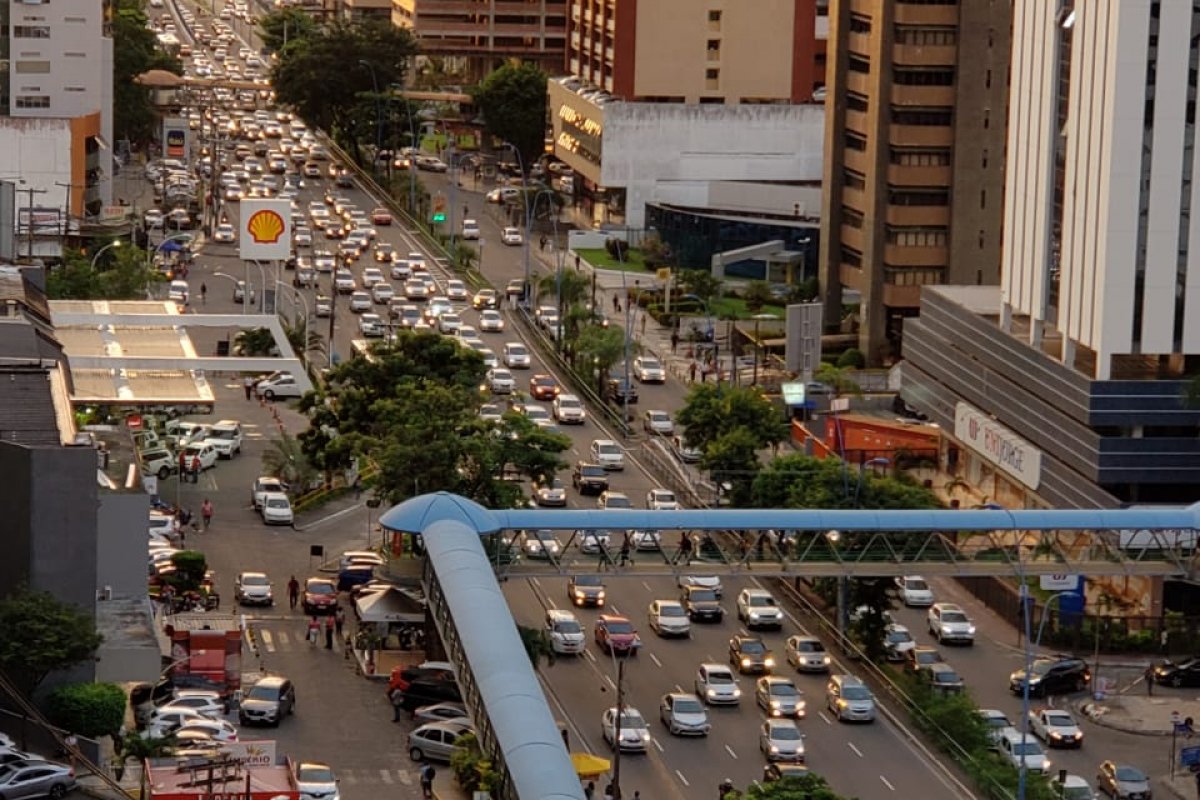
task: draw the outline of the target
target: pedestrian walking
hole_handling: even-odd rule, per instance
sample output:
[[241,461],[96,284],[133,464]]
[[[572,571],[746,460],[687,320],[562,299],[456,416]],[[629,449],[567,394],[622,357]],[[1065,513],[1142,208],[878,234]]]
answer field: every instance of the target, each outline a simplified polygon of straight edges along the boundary
[[541,251],[545,251],[547,243],[547,238],[545,235],[541,235],[539,241],[539,248]]
[[179,478],[181,482],[186,482],[188,477],[188,461],[186,451],[181,451],[179,455],[179,464],[178,466]]
[[425,763],[421,768],[419,775],[420,783],[424,798],[433,798],[433,783],[436,776],[436,770],[431,764]]
[[342,638],[345,621],[345,611],[343,607],[339,606],[334,615],[337,636],[340,640]]
[[204,529],[207,530],[211,527],[211,522],[214,512],[214,507],[210,499],[205,498],[202,505],[201,512],[203,521]]
[[671,350],[672,354],[675,354],[679,341],[679,336],[677,330],[672,330],[670,339],[671,343]]
[[390,691],[388,695],[389,702],[393,705],[393,722],[397,723],[401,721],[401,713],[403,702],[403,692],[398,688]]
[[574,263],[576,271],[581,271],[581,257],[579,253],[576,253],[574,257]]
[[243,386],[246,400],[249,401],[251,398],[253,390],[253,381],[250,376],[246,376],[243,382]]
[[640,335],[643,339],[645,337],[647,322],[647,315],[643,312],[640,322]]
[[319,637],[320,627],[319,621],[315,615],[313,615],[308,622],[306,636],[311,645],[315,645]]
[[206,284],[202,282],[200,290],[202,305],[206,305],[207,288]]
[[584,795],[587,800],[593,800],[595,791],[595,785],[594,781],[589,781],[584,788]]
[[68,755],[70,764],[73,769],[76,765],[78,749],[78,738],[72,733],[68,733],[63,740],[63,747]]
[[613,302],[614,310],[619,313],[621,310],[621,306],[620,299],[619,295],[614,293],[613,298]]
[[325,627],[325,649],[332,650],[333,646],[333,638],[335,630],[335,620],[333,615],[326,616]]
[[624,566],[628,563],[633,563],[630,557],[631,548],[628,536],[627,534],[626,537],[623,541],[619,553],[619,566]]
[[194,455],[191,462],[190,477],[192,483],[198,484],[198,479],[202,469],[201,463],[198,455]]
[[300,589],[300,585],[296,577],[292,575],[287,585],[289,604],[291,609],[293,610],[297,607]]
[[1144,672],[1143,675],[1146,685],[1147,696],[1153,696],[1154,676],[1154,669],[1153,665],[1149,665]]
[[679,548],[676,557],[678,563],[688,564],[691,560],[692,544],[692,540],[690,534],[686,531],[681,534]]
[[692,361],[689,366],[689,381],[694,383],[696,379],[697,369],[697,365],[695,361]]

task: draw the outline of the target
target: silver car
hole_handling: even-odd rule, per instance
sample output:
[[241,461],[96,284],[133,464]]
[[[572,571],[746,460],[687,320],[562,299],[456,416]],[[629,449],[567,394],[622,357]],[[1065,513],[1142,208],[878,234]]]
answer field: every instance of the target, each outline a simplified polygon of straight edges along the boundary
[[831,662],[831,658],[820,640],[811,636],[796,635],[788,638],[785,645],[785,655],[788,662],[800,672],[828,672]]
[[464,734],[473,733],[471,726],[464,722],[447,721],[428,723],[413,730],[409,735],[409,753],[412,761],[436,760],[448,763],[457,748],[456,743]]
[[660,704],[660,718],[672,735],[695,735],[704,736],[708,734],[711,728],[704,705],[696,695],[685,693],[670,693],[663,695]]
[[806,702],[803,695],[791,680],[784,677],[767,675],[759,678],[756,684],[756,703],[767,712],[770,717],[791,718],[804,718],[806,714]]
[[759,739],[760,749],[768,761],[804,762],[805,758],[805,751],[803,736],[793,720],[769,719],[761,726]]
[[66,765],[44,761],[31,761],[29,762],[15,762],[0,767],[0,795],[7,800],[24,800],[24,798],[49,797],[57,800],[76,787],[74,769]]

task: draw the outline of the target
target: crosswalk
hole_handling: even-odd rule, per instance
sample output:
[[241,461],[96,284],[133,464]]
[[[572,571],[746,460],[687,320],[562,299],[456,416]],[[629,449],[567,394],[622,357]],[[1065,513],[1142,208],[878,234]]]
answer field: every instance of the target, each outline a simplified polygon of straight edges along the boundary
[[419,782],[417,769],[358,768],[343,768],[337,770],[337,776],[342,784],[349,786],[417,786]]
[[[247,637],[251,645],[263,654],[285,653],[305,649],[323,648],[325,635],[324,618],[322,618],[318,638],[316,643],[307,641],[307,620],[300,619],[248,620]],[[335,646],[338,641],[335,635]]]

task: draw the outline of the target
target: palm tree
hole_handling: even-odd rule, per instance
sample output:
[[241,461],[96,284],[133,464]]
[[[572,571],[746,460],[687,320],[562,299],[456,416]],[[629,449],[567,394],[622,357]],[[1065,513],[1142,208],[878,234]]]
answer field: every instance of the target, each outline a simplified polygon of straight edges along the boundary
[[550,666],[554,665],[556,658],[549,636],[543,628],[518,625],[518,629],[522,642],[535,670],[539,669],[543,660]]
[[315,352],[321,355],[326,355],[325,338],[316,330],[309,326],[307,319],[296,316],[282,321],[283,331],[290,345],[301,363],[306,365],[309,352]]
[[270,441],[262,456],[262,463],[265,474],[278,478],[301,492],[312,483],[318,473],[305,456],[298,440],[285,431],[281,430],[280,436]]
[[159,758],[170,755],[176,747],[176,739],[172,736],[162,737],[140,736],[136,734],[129,734],[115,741],[113,760],[114,772],[118,781],[122,780],[127,762],[132,759],[136,762],[141,763],[150,758]]
[[590,281],[588,277],[572,270],[563,269],[557,272],[551,273],[539,278],[536,284],[538,298],[561,298],[560,309],[565,310],[573,306],[584,303],[588,298],[590,291]]
[[262,327],[242,330],[235,338],[235,351],[241,355],[250,357],[261,356],[269,356],[275,348],[274,338],[269,328]]

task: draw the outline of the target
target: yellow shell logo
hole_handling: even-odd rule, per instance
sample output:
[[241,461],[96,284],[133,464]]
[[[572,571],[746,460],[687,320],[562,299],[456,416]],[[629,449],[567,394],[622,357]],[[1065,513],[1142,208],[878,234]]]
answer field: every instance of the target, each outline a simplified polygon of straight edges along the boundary
[[254,242],[260,244],[272,244],[277,242],[285,229],[285,222],[276,211],[264,209],[253,214],[248,221],[246,228]]

